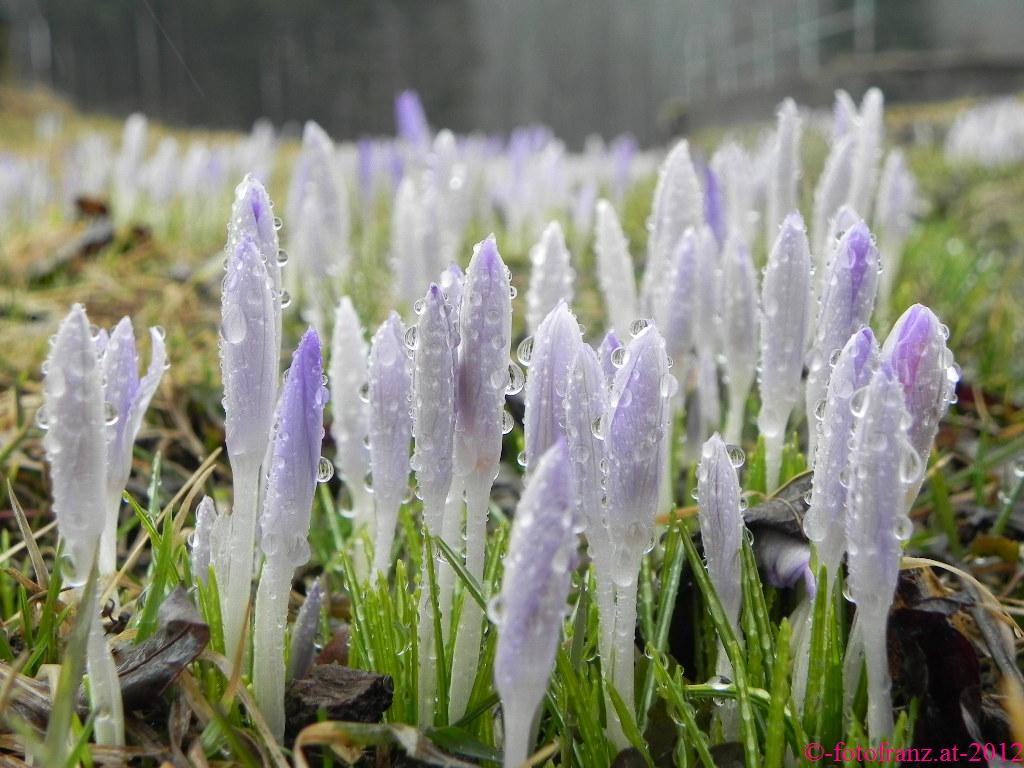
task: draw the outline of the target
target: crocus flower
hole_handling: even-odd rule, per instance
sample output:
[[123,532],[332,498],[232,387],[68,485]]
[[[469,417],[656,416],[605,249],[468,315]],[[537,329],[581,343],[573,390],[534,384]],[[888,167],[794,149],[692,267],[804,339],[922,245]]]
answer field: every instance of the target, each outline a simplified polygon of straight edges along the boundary
[[337,278],[347,272],[351,257],[349,210],[346,189],[337,168],[335,148],[331,140],[319,125],[311,121],[306,123],[303,134],[302,148],[294,166],[288,194],[287,219],[289,226],[289,252],[297,267],[286,272],[285,284],[293,300],[301,299],[304,309],[322,332],[325,324],[323,314],[338,300],[332,290]]
[[99,570],[102,575],[112,575],[116,569],[116,541],[118,514],[124,489],[131,471],[132,449],[144,415],[167,367],[163,331],[159,328],[150,328],[151,348],[150,363],[145,376],[140,379],[138,371],[138,356],[132,323],[126,316],[116,326],[105,343],[100,361],[105,382],[104,391],[107,407],[113,417],[106,426],[107,440],[107,515],[99,551]]
[[605,303],[609,328],[624,334],[638,315],[636,283],[628,244],[614,209],[606,200],[599,200],[597,204],[595,244],[598,278]]
[[564,402],[569,365],[582,341],[578,323],[562,299],[545,318],[535,334],[528,376],[526,382],[524,428],[526,466],[537,459],[564,434]]
[[341,299],[336,310],[331,346],[330,369],[331,404],[333,416],[331,431],[337,448],[335,462],[351,498],[352,508],[351,512],[356,529],[371,522],[373,501],[365,486],[365,479],[370,470],[370,458],[367,444],[369,411],[368,402],[368,350],[362,325],[350,299],[346,296]]
[[804,582],[809,599],[813,601],[816,588],[814,575],[810,566],[810,547],[801,539],[770,529],[765,529],[757,534],[754,545],[754,551],[758,565],[766,583],[777,588],[793,588],[800,580]]
[[[43,385],[43,416],[36,416],[40,425],[46,428],[43,444],[50,467],[53,508],[71,566],[68,581],[74,586],[83,586],[94,566],[98,548],[108,515],[107,482],[107,439],[101,366],[83,306],[76,304],[62,322],[55,336],[47,359]],[[95,732],[98,743],[124,744],[124,727],[121,697],[116,671],[99,617],[99,603],[82,609],[96,613],[90,627],[86,650],[92,703],[97,713]]]
[[762,288],[762,307],[763,317],[760,342],[760,383],[761,407],[758,419],[758,428],[765,441],[766,455],[766,486],[771,489],[777,485],[786,426],[791,412],[798,400],[804,359],[804,347],[810,311],[810,252],[802,217],[795,211],[786,217],[767,261]]
[[852,165],[849,193],[847,202],[866,219],[870,218],[879,170],[884,127],[884,101],[882,93],[878,88],[870,88],[863,97],[856,127],[856,147]]
[[[742,591],[740,583],[740,555],[742,547],[744,526],[740,506],[740,488],[736,468],[727,445],[716,432],[703,446],[697,472],[698,486],[699,521],[708,573],[724,612],[735,633],[739,638],[739,616],[742,600]],[[719,676],[732,677],[732,671],[728,658],[720,646],[716,669]]]
[[751,180],[751,159],[740,145],[733,141],[728,141],[721,145],[712,156],[711,165],[722,189],[723,213],[724,222],[720,232],[716,231],[716,238],[721,246],[729,236],[750,245],[752,237],[751,227],[753,206],[753,188]]
[[816,259],[815,268],[820,273],[825,269],[831,245],[828,241],[830,230],[830,222],[837,211],[846,201],[849,192],[853,161],[856,147],[854,135],[845,135],[835,140],[831,146],[823,169],[815,187],[813,204],[812,233],[814,245],[813,253]]
[[[923,462],[927,460],[941,420],[949,408],[959,376],[959,371],[946,344],[949,331],[929,308],[916,304],[907,309],[897,321],[883,344],[882,359],[890,365],[903,388],[907,409],[912,420],[908,432],[908,440]],[[923,476],[910,487],[915,495]]]
[[220,351],[224,396],[226,443],[232,471],[234,498],[227,549],[228,563],[218,571],[226,649],[235,649],[242,634],[242,625],[250,596],[257,516],[257,500],[260,487],[260,466],[267,452],[277,395],[279,350],[277,331],[277,310],[272,281],[256,244],[246,237],[229,253],[226,276],[222,288],[222,318],[220,336]]
[[660,169],[652,203],[647,259],[641,287],[641,309],[647,316],[658,318],[663,316],[666,282],[674,251],[683,233],[688,227],[699,228],[704,224],[703,197],[699,180],[690,155],[688,142],[682,139],[670,151]]
[[566,614],[571,572],[575,565],[576,538],[567,450],[564,440],[559,440],[538,461],[516,509],[500,593],[488,609],[497,625],[498,636],[494,664],[494,680],[502,705],[504,728],[504,767],[511,768],[522,765],[531,751],[530,736],[532,724],[547,687],[554,663],[563,621]]
[[[869,321],[874,305],[877,284],[879,256],[870,232],[865,224],[861,221],[846,230],[836,247],[825,284],[817,320],[814,339],[808,358],[808,373],[805,392],[807,414],[813,414],[819,402],[824,398],[830,372],[829,361],[845,344],[850,336]],[[817,435],[813,428],[809,433],[808,459],[813,461]]]
[[835,94],[835,100],[833,108],[833,115],[832,138],[834,142],[847,135],[853,130],[858,117],[858,108],[849,93],[842,89],[836,89]]
[[430,130],[422,103],[417,92],[412,90],[407,90],[400,93],[395,99],[394,110],[395,116],[396,132],[399,137],[413,146],[419,148],[427,148],[430,143]]
[[209,569],[213,561],[211,536],[218,517],[213,499],[205,495],[197,507],[195,515],[195,528],[190,538],[191,552],[191,565],[193,578],[206,585]]
[[704,218],[719,243],[723,243],[726,236],[726,215],[723,191],[717,174],[711,165],[706,165],[704,169]]
[[888,311],[893,284],[899,270],[903,248],[912,228],[914,215],[918,206],[916,180],[908,168],[901,150],[893,149],[887,155],[878,188],[874,219],[882,265],[879,281],[879,308],[883,313]]
[[915,482],[921,470],[921,458],[910,441],[906,426],[910,419],[905,405],[903,388],[891,363],[884,360],[866,388],[855,397],[851,405],[856,418],[849,464],[849,503],[846,521],[849,593],[857,609],[847,660],[848,670],[859,672],[856,651],[862,648],[867,664],[868,698],[867,719],[868,733],[873,742],[892,733],[893,725],[890,679],[886,641],[887,618],[897,583],[902,552],[902,541],[908,538],[911,528],[905,501],[908,484]]
[[758,355],[758,335],[759,316],[756,277],[750,252],[746,246],[736,242],[731,242],[726,245],[723,258],[723,282],[722,335],[729,403],[726,425],[726,440],[737,444],[741,438],[746,402],[755,374]]
[[328,479],[334,470],[320,455],[323,437],[323,412],[329,393],[324,384],[320,342],[314,330],[308,329],[293,356],[278,404],[266,494],[260,519],[261,534],[260,545],[266,558],[256,596],[253,662],[253,683],[257,701],[271,731],[280,742],[284,733],[285,632],[288,599],[293,571],[309,559],[308,531],[316,482]]
[[814,423],[809,426],[818,432],[810,503],[804,522],[805,533],[816,546],[819,565],[824,566],[831,584],[845,551],[845,526],[847,499],[846,471],[849,461],[849,449],[854,421],[850,406],[852,396],[867,386],[879,361],[879,347],[870,328],[864,328],[851,336],[839,355],[832,370],[824,400],[813,412]]
[[[840,353],[831,372],[825,398],[814,411],[809,429],[817,433],[817,450],[814,457],[811,495],[808,509],[803,522],[804,531],[810,541],[814,543],[819,567],[825,568],[829,590],[834,588],[839,567],[846,550],[846,525],[848,498],[848,467],[854,423],[851,401],[856,393],[861,397],[878,365],[879,347],[872,331],[865,327],[851,336]],[[797,633],[793,688],[796,699],[802,706],[805,696],[813,616],[808,611],[802,632]]]
[[770,242],[774,241],[778,228],[784,217],[791,211],[798,208],[797,185],[800,174],[800,162],[799,149],[802,127],[795,102],[787,98],[780,106],[777,115],[777,126],[771,156],[771,161],[767,183],[766,210],[766,239]]
[[[492,482],[498,471],[503,431],[504,400],[509,381],[508,371],[511,336],[511,297],[510,274],[501,259],[493,235],[476,247],[465,277],[460,318],[460,341],[457,382],[456,437],[456,471],[460,476],[466,492],[466,568],[475,579],[483,577],[487,512]],[[450,719],[461,717],[467,705],[478,662],[482,616],[474,602],[468,601],[464,604],[454,651],[450,705]]]
[[698,243],[696,231],[689,227],[681,238],[674,253],[664,318],[659,327],[663,329],[668,353],[675,363],[677,378],[685,382],[689,359],[692,355],[695,337],[696,313],[698,302],[697,290],[698,272]]
[[380,573],[388,570],[399,509],[408,489],[408,476],[410,467],[409,446],[412,434],[410,411],[412,376],[405,343],[405,330],[397,314],[392,312],[375,333],[371,345],[368,374],[370,407],[369,424],[369,443],[373,493],[375,504],[373,569]]
[[[610,632],[602,626],[602,637],[611,637],[613,646],[605,656],[609,661],[609,675],[627,707],[633,708],[633,639],[635,630],[637,578],[643,553],[653,547],[655,522],[664,467],[663,452],[667,450],[666,434],[670,398],[674,393],[664,341],[654,324],[649,325],[630,341],[623,362],[616,373],[609,399],[608,409],[601,425],[608,464],[607,488],[611,573],[616,592],[615,610]],[[611,735],[620,743],[624,739],[613,723]]]
[[547,225],[539,242],[530,250],[531,270],[529,287],[527,293],[527,327],[530,333],[536,333],[541,323],[551,310],[557,306],[560,300],[572,303],[574,274],[570,261],[570,257],[561,228],[557,221],[552,221]]
[[303,679],[313,664],[313,657],[316,650],[315,640],[319,632],[321,608],[324,595],[321,579],[319,578],[313,582],[299,611],[291,634],[290,645],[288,675],[289,680]]
[[[456,337],[450,309],[440,288],[432,283],[420,304],[415,343],[413,370],[413,401],[415,448],[410,467],[415,471],[420,495],[423,500],[424,535],[441,536],[446,501],[453,479],[453,449],[455,418],[455,375],[457,359]],[[436,646],[426,567],[424,563],[419,611],[419,694],[421,723],[429,724],[433,710],[434,698]]]

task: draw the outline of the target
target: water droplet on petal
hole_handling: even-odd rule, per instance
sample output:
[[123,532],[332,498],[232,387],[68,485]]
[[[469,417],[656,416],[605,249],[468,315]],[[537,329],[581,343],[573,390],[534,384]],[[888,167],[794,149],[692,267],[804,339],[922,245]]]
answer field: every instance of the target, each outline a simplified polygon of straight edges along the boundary
[[325,483],[331,480],[334,474],[335,469],[333,463],[326,457],[321,456],[318,462],[316,479],[318,483]]
[[508,411],[503,409],[502,411],[501,424],[502,434],[507,434],[511,432],[514,426],[514,419]]
[[529,367],[532,356],[534,341],[533,336],[528,336],[519,343],[517,350],[517,356],[521,364]]

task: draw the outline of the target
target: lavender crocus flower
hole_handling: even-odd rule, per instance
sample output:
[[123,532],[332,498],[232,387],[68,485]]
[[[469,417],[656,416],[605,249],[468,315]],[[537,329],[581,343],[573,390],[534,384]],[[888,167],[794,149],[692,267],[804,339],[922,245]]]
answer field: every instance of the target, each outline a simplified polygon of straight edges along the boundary
[[879,283],[878,309],[884,313],[888,312],[892,288],[901,263],[902,250],[913,225],[913,217],[918,207],[916,179],[907,167],[902,151],[893,148],[886,158],[878,188],[874,219],[882,265]]
[[537,459],[564,434],[564,402],[569,365],[582,341],[578,323],[562,299],[545,318],[535,334],[528,376],[526,382],[524,428],[526,465],[529,471],[530,464]]
[[321,608],[324,595],[321,579],[319,578],[313,582],[299,611],[291,634],[288,673],[288,680],[295,680],[304,678],[312,665],[316,647],[315,642],[319,632]]
[[[504,400],[509,381],[508,369],[511,334],[511,297],[510,274],[501,259],[493,235],[477,245],[466,274],[460,316],[460,342],[457,381],[456,468],[466,492],[466,568],[474,578],[481,579],[483,574],[487,512],[492,482],[498,471],[504,427]],[[482,616],[474,603],[470,600],[464,605],[454,651],[449,719],[461,717],[467,705],[478,662]]]
[[[908,432],[908,440],[923,462],[927,461],[942,418],[949,408],[959,376],[959,370],[946,343],[949,331],[929,308],[916,304],[907,309],[894,326],[885,341],[882,350],[882,359],[890,365],[903,388],[907,409],[912,420]],[[923,477],[908,489],[916,495]]]
[[853,687],[853,674],[859,674],[859,650],[863,650],[867,665],[868,695],[867,724],[870,738],[875,741],[892,733],[893,722],[886,640],[887,618],[897,583],[902,550],[902,541],[909,537],[911,527],[905,502],[907,488],[921,474],[921,458],[910,442],[906,426],[909,420],[901,384],[892,365],[884,360],[868,385],[851,402],[856,419],[849,464],[849,502],[846,526],[850,596],[858,607],[847,653],[848,690]]
[[717,242],[721,246],[730,236],[750,246],[752,239],[751,229],[753,206],[753,186],[750,178],[752,161],[744,149],[732,141],[728,141],[718,148],[712,157],[711,166],[715,173],[722,189],[723,213],[724,223],[720,232],[723,236],[719,239],[716,231]]
[[[413,399],[415,450],[411,463],[416,475],[420,495],[423,500],[424,535],[437,536],[442,534],[446,501],[453,480],[453,453],[455,418],[455,377],[457,358],[456,331],[452,324],[451,310],[438,286],[432,283],[418,307],[419,315],[416,333],[413,370]],[[435,665],[437,651],[425,563],[421,579],[421,596],[419,608],[419,686],[420,722],[426,725],[432,721],[436,678]]]
[[[808,357],[808,373],[805,392],[807,415],[813,414],[824,397],[831,370],[829,366],[831,358],[841,350],[850,336],[868,322],[873,309],[877,285],[879,256],[870,232],[865,224],[861,221],[846,230],[836,247],[825,284],[816,325],[815,336]],[[813,461],[817,438],[816,431],[812,429],[809,433],[808,460]]]
[[[654,325],[649,325],[631,340],[613,383],[607,412],[601,422],[608,466],[607,487],[611,574],[617,594],[611,632],[602,627],[602,637],[611,637],[613,646],[605,657],[609,659],[609,675],[627,707],[633,708],[633,640],[635,628],[637,578],[643,553],[653,547],[655,522],[661,488],[670,398],[675,392],[675,380],[669,372],[664,340]],[[613,722],[611,735],[618,742],[624,741],[617,724]]]
[[205,495],[197,507],[195,515],[195,528],[190,538],[191,554],[191,566],[193,578],[202,584],[206,585],[210,567],[213,563],[213,543],[212,538],[218,515],[213,499]]
[[636,281],[628,244],[614,209],[605,199],[597,202],[595,245],[598,277],[611,329],[624,334],[638,315]]
[[762,290],[762,307],[763,317],[760,342],[760,383],[761,407],[758,419],[758,428],[765,441],[766,461],[766,488],[775,488],[778,481],[786,426],[791,412],[798,401],[804,358],[804,341],[806,337],[810,311],[810,251],[802,218],[795,212],[787,216],[783,223],[765,269]]
[[672,256],[682,234],[688,227],[699,228],[704,224],[703,196],[697,174],[690,156],[688,141],[682,139],[672,148],[661,167],[652,203],[647,260],[641,287],[641,309],[648,317],[661,318],[664,311],[666,279],[671,266]]
[[257,591],[255,615],[253,683],[257,701],[271,731],[280,742],[284,735],[285,629],[292,572],[309,559],[308,531],[316,483],[330,478],[334,468],[320,456],[324,433],[323,412],[329,393],[324,384],[320,342],[314,330],[308,329],[293,356],[277,408],[266,495],[260,519],[260,544],[266,559]]
[[[58,329],[47,359],[43,385],[43,410],[36,420],[46,431],[43,444],[51,471],[53,508],[70,563],[70,575],[66,580],[74,586],[83,586],[93,568],[107,517],[107,440],[101,366],[83,306],[75,304]],[[97,743],[124,744],[123,710],[115,666],[98,617],[99,603],[83,609],[96,612],[90,628],[86,649],[92,704],[97,713],[95,728]]]
[[795,102],[791,99],[787,99],[780,105],[777,115],[777,127],[775,135],[767,184],[766,211],[766,239],[770,242],[774,241],[778,227],[786,214],[798,208],[797,185],[800,174],[800,164],[799,149],[802,127]]
[[536,333],[545,317],[563,300],[567,303],[572,302],[574,274],[562,230],[557,221],[552,221],[545,229],[540,240],[530,251],[531,268],[530,281],[527,293],[527,327],[530,333]]
[[815,187],[813,205],[812,230],[816,271],[820,274],[824,272],[831,247],[829,241],[830,223],[838,209],[845,203],[849,192],[855,148],[855,136],[845,135],[833,141],[823,169]]
[[350,495],[352,507],[350,514],[357,529],[372,522],[373,501],[364,481],[370,470],[370,456],[367,444],[369,414],[368,399],[368,346],[365,341],[363,326],[348,296],[341,299],[336,311],[331,346],[330,369],[331,404],[333,416],[331,431],[337,448],[335,462]]
[[[742,547],[744,526],[740,506],[740,488],[736,468],[727,445],[716,432],[703,446],[697,472],[698,486],[699,519],[706,562],[709,575],[726,617],[736,635],[740,637],[739,616],[742,600],[742,591],[740,583],[740,554]],[[716,669],[718,675],[732,677],[731,664],[720,646]]]
[[847,202],[866,219],[870,218],[879,170],[884,127],[883,123],[884,99],[881,91],[877,88],[870,88],[863,97],[856,127],[856,147],[852,165],[849,193]]
[[563,621],[566,614],[571,572],[575,565],[576,537],[567,449],[564,440],[559,440],[540,459],[527,484],[515,514],[500,594],[488,608],[497,626],[498,636],[494,664],[495,685],[501,699],[504,725],[504,767],[511,768],[521,765],[529,755],[531,727],[552,672]]
[[145,376],[140,379],[138,371],[138,356],[132,323],[126,316],[117,324],[103,348],[100,363],[105,381],[104,392],[107,407],[115,419],[106,425],[107,441],[107,516],[100,545],[98,566],[101,575],[112,575],[116,570],[116,540],[118,516],[122,495],[131,470],[132,449],[144,415],[167,367],[163,331],[159,328],[150,328],[151,348],[150,364]]
[[[825,569],[829,590],[835,587],[837,574],[846,549],[846,522],[847,518],[850,448],[855,420],[851,408],[853,396],[862,397],[878,365],[879,348],[872,331],[865,327],[850,337],[836,360],[829,379],[825,398],[814,413],[809,429],[817,433],[817,450],[814,457],[812,486],[809,508],[803,520],[804,531],[810,541],[814,543],[818,566]],[[812,629],[812,614],[808,612],[802,629],[797,635],[793,688],[796,699],[802,706],[805,694]]]
[[224,396],[226,443],[232,471],[234,503],[227,540],[227,563],[218,570],[226,649],[237,649],[250,596],[257,516],[257,501],[260,488],[260,467],[267,453],[277,394],[279,350],[277,328],[277,310],[272,281],[256,244],[245,237],[228,255],[227,271],[222,290],[222,319],[220,333],[220,351]]
[[421,149],[429,147],[431,134],[424,109],[418,93],[412,90],[407,90],[402,92],[396,97],[394,107],[396,130],[398,137],[407,142],[414,147]]
[[674,253],[664,319],[662,324],[668,353],[676,365],[676,377],[685,383],[694,345],[696,326],[698,266],[698,246],[697,233],[689,227],[681,238]]
[[373,570],[385,574],[389,566],[399,508],[408,490],[408,477],[410,466],[409,448],[412,432],[410,409],[412,377],[405,342],[405,330],[397,314],[392,312],[375,333],[371,345],[368,374],[370,407],[369,424],[370,457],[373,492],[375,502]]
[[749,249],[740,243],[732,241],[725,246],[722,281],[729,288],[723,292],[722,334],[729,402],[725,435],[729,442],[738,443],[741,438],[746,402],[755,374],[758,355],[758,328],[759,324],[758,293],[753,263]]
[[726,215],[724,195],[717,174],[711,165],[707,165],[704,169],[704,218],[719,243],[724,243],[727,234],[726,227]]
[[802,540],[771,529],[765,529],[757,534],[754,546],[754,551],[758,565],[766,582],[777,588],[793,588],[800,580],[804,582],[809,600],[813,601],[816,591],[815,578],[810,566],[810,547]]
[[858,108],[849,93],[842,89],[836,89],[835,94],[835,100],[833,108],[833,117],[832,138],[834,142],[847,135],[854,129],[858,116]]

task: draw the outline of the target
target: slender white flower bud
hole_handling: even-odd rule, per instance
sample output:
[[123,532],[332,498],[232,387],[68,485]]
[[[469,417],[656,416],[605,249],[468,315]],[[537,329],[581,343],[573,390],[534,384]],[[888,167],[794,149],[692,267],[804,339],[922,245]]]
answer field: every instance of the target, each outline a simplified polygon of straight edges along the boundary
[[605,303],[610,330],[614,330],[621,334],[626,332],[638,314],[636,282],[628,244],[614,209],[610,203],[603,199],[598,201],[595,245],[598,279]]
[[368,443],[369,396],[367,367],[369,350],[364,337],[364,330],[350,299],[346,296],[341,299],[336,310],[331,346],[330,367],[331,408],[333,416],[331,431],[337,448],[335,462],[351,498],[352,507],[351,514],[357,528],[371,523],[373,501],[366,488],[365,479],[371,469]]
[[530,333],[536,333],[545,317],[563,300],[570,305],[572,301],[575,275],[562,230],[557,221],[552,221],[547,225],[539,241],[530,251],[531,268],[530,281],[527,293],[527,327]]
[[532,354],[525,389],[525,404],[524,427],[526,465],[529,472],[530,463],[536,460],[564,434],[564,407],[569,365],[582,341],[578,323],[562,299],[540,325],[534,337]]
[[731,242],[726,244],[723,259],[723,286],[728,287],[723,292],[722,325],[722,336],[729,401],[729,407],[726,424],[726,440],[737,444],[741,438],[746,402],[755,374],[758,355],[759,320],[757,283],[750,251],[741,243]]
[[797,186],[800,175],[800,161],[799,148],[802,130],[802,124],[795,102],[788,98],[780,105],[777,115],[777,126],[772,149],[769,173],[767,182],[765,231],[768,242],[773,242],[783,217],[793,210],[798,208]]

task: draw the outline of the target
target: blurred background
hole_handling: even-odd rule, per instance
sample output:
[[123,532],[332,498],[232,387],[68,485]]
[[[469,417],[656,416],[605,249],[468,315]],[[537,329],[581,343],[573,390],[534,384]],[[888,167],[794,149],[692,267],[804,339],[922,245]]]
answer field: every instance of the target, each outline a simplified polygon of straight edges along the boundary
[[881,87],[889,103],[1011,92],[1024,89],[1024,3],[1019,0],[756,0],[594,0],[567,2],[544,0],[294,0],[0,0],[0,71],[7,82],[42,85],[67,95],[79,109],[123,116],[136,110],[173,125],[247,129],[260,116],[282,125],[314,118],[337,139],[388,133],[393,127],[392,99],[406,87],[419,91],[433,124],[457,130],[505,131],[520,124],[543,123],[574,147],[594,132],[609,136],[628,131],[646,146],[712,122],[764,116],[786,94],[812,105],[827,105],[837,86],[861,93],[868,84]]

